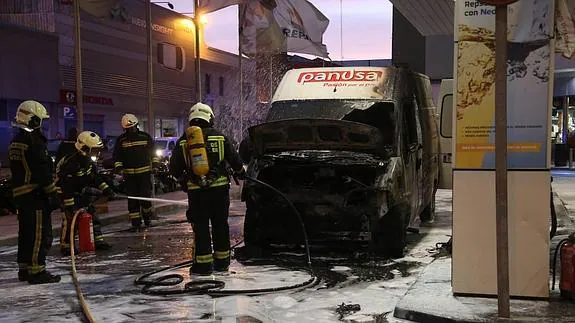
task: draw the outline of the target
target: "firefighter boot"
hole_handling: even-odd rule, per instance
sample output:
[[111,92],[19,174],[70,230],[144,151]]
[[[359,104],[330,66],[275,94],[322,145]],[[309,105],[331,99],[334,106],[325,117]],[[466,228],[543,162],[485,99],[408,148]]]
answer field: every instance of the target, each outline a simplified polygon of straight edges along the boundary
[[230,263],[230,259],[228,258],[226,259],[215,259],[214,262],[214,270],[218,272],[227,272],[229,269]]
[[104,251],[108,250],[112,248],[112,245],[111,245],[104,241],[100,240],[95,242],[95,246],[96,250],[100,251]]
[[190,274],[191,276],[195,274],[198,275],[203,276],[207,276],[212,274],[213,270],[213,264],[211,263],[202,263],[198,264],[194,263],[190,268]]
[[55,283],[60,282],[61,278],[59,275],[54,275],[44,270],[44,271],[41,272],[37,274],[29,275],[28,279],[28,283],[31,284],[38,284]]
[[20,269],[18,272],[18,280],[22,282],[28,280],[29,276],[27,269]]
[[132,219],[131,222],[132,226],[130,231],[133,232],[140,232],[142,228],[141,219],[139,218],[134,218],[136,219]]

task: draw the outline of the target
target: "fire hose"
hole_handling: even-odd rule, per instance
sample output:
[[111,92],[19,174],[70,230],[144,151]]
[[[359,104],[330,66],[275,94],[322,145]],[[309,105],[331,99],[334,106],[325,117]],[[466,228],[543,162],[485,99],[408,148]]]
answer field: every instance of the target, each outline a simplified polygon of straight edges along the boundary
[[[142,275],[136,278],[133,284],[144,286],[142,292],[153,295],[195,294],[204,294],[212,296],[247,295],[258,295],[272,292],[276,292],[307,287],[317,283],[318,279],[313,272],[308,238],[303,219],[295,206],[281,191],[270,185],[255,178],[246,176],[246,179],[271,190],[283,198],[292,210],[300,225],[304,239],[306,255],[306,269],[311,278],[301,283],[286,286],[266,288],[227,290],[222,290],[225,286],[225,282],[213,279],[205,280],[191,281],[185,284],[183,289],[172,290],[156,289],[152,287],[159,287],[174,286],[178,285],[184,281],[184,277],[179,274],[170,274],[158,277],[152,280],[145,280],[149,277],[162,272],[170,271],[192,265],[194,261],[187,261]],[[238,242],[232,249],[239,245]],[[237,178],[233,179],[238,183]]]
[[[190,266],[194,261],[187,261],[158,270],[141,275],[135,279],[134,284],[144,286],[142,292],[153,295],[196,294],[204,294],[212,296],[245,295],[255,295],[304,288],[317,283],[318,279],[313,272],[308,237],[303,219],[295,206],[281,191],[270,185],[255,178],[246,176],[246,179],[269,189],[283,198],[292,210],[300,224],[305,244],[307,272],[312,276],[307,280],[301,283],[277,287],[252,289],[222,290],[225,286],[225,282],[220,280],[205,280],[191,281],[185,284],[183,289],[177,290],[165,290],[153,289],[153,287],[170,286],[178,285],[184,281],[184,277],[179,274],[170,274],[159,277],[153,280],[145,280],[151,276],[163,272]],[[70,235],[71,262],[72,272],[72,279],[81,308],[83,314],[88,322],[92,323],[96,321],[86,303],[77,275],[74,246],[74,237],[76,218],[86,209],[81,209],[76,211],[72,219]],[[187,201],[179,201],[153,198],[149,198],[121,195],[116,195],[121,198],[138,200],[162,202],[180,205],[188,205]],[[243,242],[240,242],[231,247],[233,249]],[[234,176],[234,180],[238,183],[237,179]]]

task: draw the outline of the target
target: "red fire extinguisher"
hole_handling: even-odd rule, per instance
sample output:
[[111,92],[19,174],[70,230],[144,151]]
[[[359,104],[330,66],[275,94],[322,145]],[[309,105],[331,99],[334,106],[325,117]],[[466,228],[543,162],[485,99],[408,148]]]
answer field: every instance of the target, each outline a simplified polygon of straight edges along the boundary
[[78,236],[79,244],[78,248],[80,252],[86,252],[95,251],[95,243],[93,230],[92,219],[92,215],[86,211],[84,211],[79,214],[77,222],[78,224]]
[[575,299],[575,233],[571,233],[568,238],[560,241],[555,250],[553,268],[553,278],[552,289],[555,290],[555,278],[557,258],[557,254],[560,253],[560,280],[559,287],[561,294],[561,296],[567,299]]

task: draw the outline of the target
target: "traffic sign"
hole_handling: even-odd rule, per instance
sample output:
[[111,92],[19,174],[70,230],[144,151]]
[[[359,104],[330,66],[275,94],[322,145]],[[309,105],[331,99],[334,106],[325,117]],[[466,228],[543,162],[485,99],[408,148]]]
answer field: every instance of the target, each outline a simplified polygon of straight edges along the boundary
[[76,110],[74,107],[70,106],[64,106],[63,111],[64,112],[63,114],[65,119],[76,119],[76,114],[77,116]]

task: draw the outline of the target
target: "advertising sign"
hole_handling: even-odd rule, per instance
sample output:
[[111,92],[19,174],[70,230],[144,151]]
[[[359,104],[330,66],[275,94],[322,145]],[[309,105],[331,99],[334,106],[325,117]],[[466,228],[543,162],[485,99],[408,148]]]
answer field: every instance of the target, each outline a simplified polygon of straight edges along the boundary
[[383,68],[356,67],[358,68],[347,67],[343,68],[339,67],[333,68],[317,68],[299,69],[291,70],[286,73],[274,95],[274,101],[283,100],[310,99],[379,99],[384,98],[380,88],[383,82],[389,79],[389,69]]
[[[508,132],[508,167],[512,169],[536,169],[547,168],[547,147],[550,137],[548,129],[548,101],[550,69],[550,37],[552,33],[553,5],[551,1],[543,0],[524,0],[509,6],[507,88]],[[454,169],[495,169],[495,7],[486,5],[478,1],[456,1],[456,38],[457,42],[456,69],[456,154]]]

